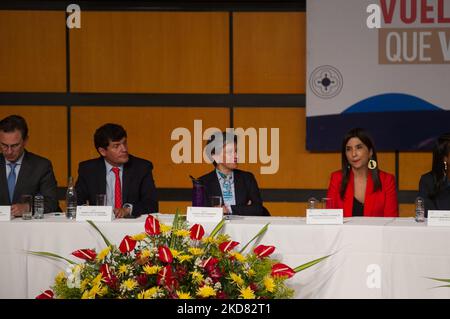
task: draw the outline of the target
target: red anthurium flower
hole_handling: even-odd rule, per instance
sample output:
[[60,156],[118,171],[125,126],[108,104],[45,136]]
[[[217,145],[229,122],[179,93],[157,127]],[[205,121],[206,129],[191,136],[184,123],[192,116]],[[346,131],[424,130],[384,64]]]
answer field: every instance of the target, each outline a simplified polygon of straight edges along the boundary
[[158,249],[158,251],[159,259],[163,262],[167,263],[171,263],[173,261],[173,257],[171,252],[169,248],[166,246],[161,246]]
[[128,234],[127,236],[125,236],[121,243],[119,247],[119,250],[124,254],[131,251],[135,248],[136,244],[136,241],[132,239]]
[[204,261],[203,262],[202,266],[205,268],[212,267],[214,267],[219,261],[218,259],[213,257],[210,257]]
[[219,291],[218,293],[217,291],[216,298],[219,299],[229,299],[229,296],[223,291]]
[[158,235],[161,233],[160,228],[160,224],[158,220],[153,216],[152,215],[148,215],[148,216],[145,223],[145,232],[151,236]]
[[102,264],[100,267],[100,273],[102,274],[102,278],[107,279],[107,278],[111,278],[112,274],[112,272],[109,267],[108,264]]
[[54,295],[54,293],[50,290],[46,290],[45,292],[35,297],[37,298],[34,299],[53,299]]
[[260,245],[254,249],[254,253],[260,258],[262,258],[266,257],[270,255],[274,252],[275,248],[274,246],[270,246]]
[[272,266],[272,270],[271,274],[273,277],[280,276],[286,276],[289,278],[295,275],[295,271],[293,269],[286,265],[281,263],[279,263]]
[[97,255],[95,251],[90,249],[82,249],[71,252],[73,253],[71,254],[81,259],[86,260],[93,261],[96,257]]
[[223,252],[226,252],[231,250],[238,245],[239,245],[239,242],[231,241],[226,241],[228,242],[224,242],[219,245],[219,249]]
[[173,279],[172,278],[172,270],[170,265],[167,265],[158,272],[157,280],[157,284],[160,285],[163,283],[168,286],[170,285]]
[[205,233],[205,231],[202,225],[198,224],[196,224],[192,226],[190,230],[190,238],[194,240],[201,240],[203,237]]
[[146,274],[141,274],[137,276],[136,275],[136,280],[140,286],[145,286],[147,284],[148,280],[148,278]]

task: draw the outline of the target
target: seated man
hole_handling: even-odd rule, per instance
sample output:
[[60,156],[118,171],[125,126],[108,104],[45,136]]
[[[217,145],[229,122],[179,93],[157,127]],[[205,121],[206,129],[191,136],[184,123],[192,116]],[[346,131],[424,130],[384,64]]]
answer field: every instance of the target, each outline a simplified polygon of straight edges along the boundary
[[21,216],[26,209],[25,204],[17,204],[20,200],[21,195],[31,195],[42,194],[44,197],[44,213],[60,211],[57,198],[57,183],[54,174],[51,162],[47,159],[27,151],[25,149],[28,139],[28,127],[24,118],[17,115],[11,115],[0,121],[0,147],[2,151],[0,155],[0,205],[11,205],[11,214],[16,217]]
[[222,197],[223,207],[224,214],[228,214],[252,216],[270,216],[269,212],[264,208],[259,189],[255,178],[252,173],[237,169],[237,137],[232,134],[221,132],[212,135],[207,144],[207,150],[211,155],[215,169],[211,172],[199,178],[205,187],[207,206],[211,206],[209,200],[211,196],[218,196]]
[[149,161],[135,157],[128,153],[127,139],[127,134],[122,126],[108,123],[97,129],[94,136],[94,145],[101,157],[81,162],[78,169],[78,179],[75,186],[76,187],[78,204],[83,205],[87,201],[95,206],[97,194],[106,194],[107,202],[107,206],[113,206],[115,215],[118,218],[132,216],[136,217],[142,214],[154,213],[158,211],[158,204],[155,185],[152,174],[153,164]]

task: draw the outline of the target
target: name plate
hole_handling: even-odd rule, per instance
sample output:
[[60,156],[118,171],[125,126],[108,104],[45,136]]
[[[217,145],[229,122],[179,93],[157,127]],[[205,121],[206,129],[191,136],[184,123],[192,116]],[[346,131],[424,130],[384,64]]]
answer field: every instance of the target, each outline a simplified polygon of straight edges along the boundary
[[0,221],[10,221],[11,219],[11,206],[0,206]]
[[96,221],[111,222],[115,217],[113,211],[112,206],[77,206],[76,221],[85,221],[87,220]]
[[188,223],[192,224],[201,223],[217,223],[221,221],[223,217],[223,209],[220,207],[187,207],[187,219]]
[[428,210],[427,226],[450,226],[450,211],[446,210]]
[[343,224],[343,209],[307,209],[306,212],[307,216],[306,217],[306,224],[329,225],[338,225]]

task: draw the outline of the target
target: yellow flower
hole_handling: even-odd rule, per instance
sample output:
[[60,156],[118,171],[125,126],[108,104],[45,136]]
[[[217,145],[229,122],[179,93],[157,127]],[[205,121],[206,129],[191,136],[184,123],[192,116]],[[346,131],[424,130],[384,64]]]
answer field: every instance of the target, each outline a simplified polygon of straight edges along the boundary
[[276,285],[275,284],[274,279],[270,276],[266,276],[263,281],[266,291],[271,292],[273,292]]
[[194,282],[194,283],[198,284],[202,282],[204,279],[203,275],[199,272],[198,271],[194,271],[192,272],[191,273],[192,278]]
[[99,253],[96,258],[99,261],[103,261],[106,256],[110,253],[111,248],[112,247],[108,246]]
[[101,283],[102,275],[101,273],[99,274],[93,279],[91,283],[93,285],[91,286],[96,286],[100,284]]
[[149,289],[138,294],[138,299],[147,299],[156,298],[158,293],[161,291],[159,287],[153,287]]
[[136,241],[140,241],[144,240],[147,236],[146,233],[141,233],[131,236],[132,239]]
[[55,282],[58,284],[62,284],[66,279],[65,273],[66,272],[62,271],[60,272],[59,272],[55,278]]
[[193,255],[196,256],[202,255],[204,252],[204,250],[200,248],[192,247],[187,250]]
[[189,292],[185,293],[186,292],[178,291],[178,290],[176,291],[179,299],[192,299],[192,298]]
[[180,253],[180,252],[174,249],[170,249],[171,252],[173,257],[176,258]]
[[249,277],[253,277],[255,275],[255,271],[254,270],[250,268],[251,269],[248,269],[247,273]]
[[235,283],[239,286],[242,286],[244,283],[244,281],[240,275],[234,273],[230,273],[230,277],[231,281]]
[[180,255],[176,257],[180,262],[181,263],[185,262],[183,261],[188,261],[192,259],[194,257],[190,255]]
[[230,255],[236,258],[236,260],[240,262],[244,262],[246,261],[246,257],[241,254],[237,252],[230,252]]
[[109,287],[106,286],[102,287],[100,291],[98,293],[99,296],[103,296],[107,294],[108,292],[108,288]]
[[83,280],[80,284],[80,289],[83,293],[86,290],[89,283],[89,278],[88,280],[87,278]]
[[145,258],[150,257],[151,253],[151,251],[147,249],[143,249],[141,252],[141,258]]
[[89,291],[87,290],[85,291],[84,291],[81,297],[81,299],[92,299],[89,294]]
[[100,283],[98,284],[93,286],[89,292],[90,297],[95,298],[96,295],[99,294],[101,288],[101,284]]
[[138,285],[137,281],[133,279],[127,279],[129,280],[125,280],[121,285],[121,288],[128,291],[131,291],[137,287]]
[[178,229],[174,232],[175,236],[183,237],[186,237],[190,236],[190,231],[185,229]]
[[144,272],[149,275],[157,274],[158,272],[161,268],[160,266],[151,266],[147,265],[143,267]]
[[253,291],[250,287],[246,287],[245,289],[244,287],[240,289],[240,296],[244,299],[255,299],[256,297]]
[[167,233],[171,231],[172,227],[168,225],[166,225],[162,223],[160,223],[160,231],[163,233]]
[[128,273],[129,269],[129,266],[125,264],[123,264],[119,266],[119,268],[118,275],[121,276]]
[[200,287],[197,291],[197,295],[202,297],[205,298],[212,297],[216,296],[216,293],[212,286],[204,285],[206,286]]
[[216,239],[212,237],[208,236],[209,237],[204,237],[202,238],[202,242],[206,244],[211,244],[209,243],[214,244],[216,241]]
[[230,236],[226,234],[218,234],[216,238],[216,242],[219,244],[230,240]]

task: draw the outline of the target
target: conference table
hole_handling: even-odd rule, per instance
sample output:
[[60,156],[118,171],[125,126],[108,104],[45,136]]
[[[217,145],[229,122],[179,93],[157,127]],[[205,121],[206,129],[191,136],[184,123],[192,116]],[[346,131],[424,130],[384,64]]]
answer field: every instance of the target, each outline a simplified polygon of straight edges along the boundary
[[[329,258],[314,266],[298,273],[287,281],[294,290],[296,298],[450,298],[450,288],[435,288],[443,284],[428,278],[450,278],[450,227],[431,227],[423,223],[416,223],[413,218],[379,218],[361,217],[345,218],[343,225],[307,225],[304,217],[247,217],[235,216],[226,221],[223,231],[243,246],[269,222],[269,228],[257,244],[273,245],[277,248],[272,256],[293,268],[317,258],[331,254]],[[0,223],[0,298],[33,298],[51,286],[57,273],[67,268],[67,263],[29,254],[28,251],[46,251],[76,260],[70,253],[81,248],[94,248],[99,252],[105,245],[101,237],[88,223],[68,220],[62,215],[47,214],[44,219],[30,221],[18,219]],[[133,235],[144,231],[145,216],[135,219],[121,219],[110,222],[97,222],[96,224],[110,241],[118,245],[125,235]],[[170,224],[174,215],[155,214],[161,222]],[[216,224],[204,223],[206,231],[211,231]]]

